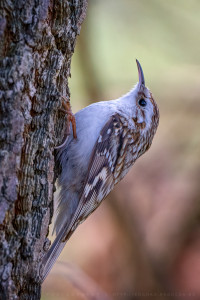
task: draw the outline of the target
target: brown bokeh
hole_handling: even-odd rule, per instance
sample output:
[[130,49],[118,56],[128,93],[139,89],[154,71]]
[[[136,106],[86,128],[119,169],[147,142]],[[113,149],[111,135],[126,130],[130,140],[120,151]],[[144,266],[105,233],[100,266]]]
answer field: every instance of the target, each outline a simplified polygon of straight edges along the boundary
[[[74,58],[72,73],[72,102],[74,109],[82,107],[93,101],[117,97],[124,92],[130,82],[135,83],[137,72],[133,60],[136,56],[141,62],[148,85],[154,94],[160,109],[160,124],[151,149],[135,165],[123,181],[117,185],[115,189],[98,209],[85,223],[80,226],[67,244],[59,260],[66,263],[56,264],[43,286],[43,299],[55,300],[68,299],[134,299],[200,299],[200,221],[199,217],[200,207],[200,133],[200,59],[199,54],[200,44],[198,40],[200,24],[197,12],[200,7],[198,1],[191,1],[189,8],[187,0],[177,1],[124,1],[90,1],[87,19],[84,25]],[[133,53],[129,58],[130,46]]]

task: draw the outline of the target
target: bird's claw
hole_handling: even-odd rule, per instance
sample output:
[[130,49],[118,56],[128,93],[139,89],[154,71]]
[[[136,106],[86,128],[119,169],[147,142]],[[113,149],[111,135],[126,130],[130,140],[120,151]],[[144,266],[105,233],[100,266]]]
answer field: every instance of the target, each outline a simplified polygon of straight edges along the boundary
[[66,114],[67,114],[67,124],[66,129],[65,138],[64,142],[60,145],[54,148],[57,149],[58,149],[64,146],[66,143],[70,134],[70,123],[72,124],[73,136],[76,140],[77,136],[76,129],[76,123],[74,114],[72,113],[71,106],[69,101],[66,97],[62,96],[63,100],[62,101],[62,108],[59,109]]

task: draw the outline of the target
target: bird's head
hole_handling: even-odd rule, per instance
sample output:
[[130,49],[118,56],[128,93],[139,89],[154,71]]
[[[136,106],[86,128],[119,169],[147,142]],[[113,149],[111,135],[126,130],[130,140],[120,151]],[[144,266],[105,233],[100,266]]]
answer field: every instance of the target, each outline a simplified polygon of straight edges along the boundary
[[145,81],[143,71],[141,66],[138,60],[136,60],[137,65],[138,69],[139,81],[136,85],[134,89],[130,92],[129,97],[132,109],[131,108],[132,119],[135,129],[140,131],[141,134],[151,134],[153,138],[156,131],[159,121],[159,111],[156,103],[150,91],[145,85]]

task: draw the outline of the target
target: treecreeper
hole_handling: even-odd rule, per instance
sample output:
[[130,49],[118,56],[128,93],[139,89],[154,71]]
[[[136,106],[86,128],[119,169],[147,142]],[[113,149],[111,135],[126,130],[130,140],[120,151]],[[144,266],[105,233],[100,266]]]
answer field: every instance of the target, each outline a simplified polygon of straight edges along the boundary
[[[66,243],[79,224],[83,222],[100,204],[115,186],[128,172],[136,160],[149,149],[158,126],[159,120],[159,110],[150,90],[145,85],[145,81],[143,71],[140,63],[136,60],[138,69],[139,81],[132,90],[123,96],[115,100],[97,102],[90,105],[76,113],[74,117],[70,111],[67,127],[67,137],[63,144],[56,148],[56,164],[58,164],[61,170],[58,180],[59,194],[54,229],[56,237],[51,247],[43,259],[43,267],[42,282],[46,278]],[[68,105],[65,103],[66,109],[69,109]],[[72,124],[71,128],[69,120]]]

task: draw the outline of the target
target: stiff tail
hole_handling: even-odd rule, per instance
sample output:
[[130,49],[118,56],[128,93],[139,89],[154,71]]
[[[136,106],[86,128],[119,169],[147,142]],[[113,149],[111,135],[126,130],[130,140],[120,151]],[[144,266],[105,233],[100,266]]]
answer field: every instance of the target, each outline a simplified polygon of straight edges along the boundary
[[52,245],[46,255],[44,256],[42,264],[44,267],[41,282],[43,282],[49,273],[57,259],[65,245],[77,227],[80,223],[81,222],[77,222],[79,216],[83,207],[83,201],[80,201],[80,202],[72,219],[70,225],[69,224],[65,224],[60,230],[57,235]]
[[[72,232],[68,234],[67,239],[66,237],[66,232],[65,230],[59,232],[52,245],[46,255],[44,256],[43,260],[42,264],[43,263],[44,268],[42,276],[42,282],[44,281],[51,270],[58,257],[63,249],[66,243],[70,237],[72,233]],[[64,243],[63,241],[64,239]]]

